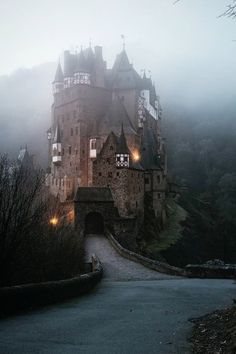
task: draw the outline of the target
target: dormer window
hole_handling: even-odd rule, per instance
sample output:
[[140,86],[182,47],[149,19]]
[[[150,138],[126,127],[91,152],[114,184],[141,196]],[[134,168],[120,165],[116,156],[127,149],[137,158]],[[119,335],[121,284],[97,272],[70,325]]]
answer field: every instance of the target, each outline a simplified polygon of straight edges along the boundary
[[97,154],[97,144],[96,139],[90,139],[90,158],[96,158]]
[[129,154],[116,154],[116,166],[119,167],[129,167]]

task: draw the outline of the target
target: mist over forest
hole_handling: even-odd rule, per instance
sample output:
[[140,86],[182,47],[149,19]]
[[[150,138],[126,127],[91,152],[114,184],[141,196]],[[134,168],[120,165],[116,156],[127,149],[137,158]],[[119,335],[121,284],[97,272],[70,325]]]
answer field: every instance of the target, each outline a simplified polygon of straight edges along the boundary
[[50,112],[52,101],[51,82],[55,73],[56,63],[48,63],[29,69],[19,69],[10,75],[0,77],[0,149],[1,153],[8,153],[11,157],[16,158],[20,147],[27,145],[30,153],[34,154],[37,161],[45,167],[47,159],[47,141],[46,132],[50,125]]

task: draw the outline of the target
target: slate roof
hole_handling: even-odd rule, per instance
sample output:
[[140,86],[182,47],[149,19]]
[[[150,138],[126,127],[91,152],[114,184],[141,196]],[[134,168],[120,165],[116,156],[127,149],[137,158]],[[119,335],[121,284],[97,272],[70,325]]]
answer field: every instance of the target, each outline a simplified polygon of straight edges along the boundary
[[59,61],[57,68],[54,81],[53,83],[62,82],[64,81],[64,76],[62,70],[62,68],[60,63]]
[[106,80],[108,86],[111,87],[119,89],[124,89],[139,88],[141,83],[141,78],[130,63],[127,54],[125,50],[124,50],[119,54],[117,55],[116,59],[112,68],[112,69],[107,71]]
[[75,198],[76,203],[77,202],[114,202],[110,188],[106,187],[78,187]]
[[116,96],[112,102],[112,103],[110,107],[104,117],[102,118],[99,129],[99,134],[108,134],[112,131],[117,135],[121,134],[120,133],[120,128],[123,123],[124,134],[133,134],[137,135],[137,134],[132,124],[124,106],[119,96]]
[[157,141],[153,132],[150,128],[147,127],[147,124],[144,125],[143,134],[141,148],[141,165],[142,165],[144,169],[151,170],[157,170],[161,169],[160,161],[157,153],[158,149],[158,145]]
[[119,138],[117,138],[117,146],[116,153],[121,154],[130,154],[130,151],[127,145],[127,143],[124,133],[123,125],[122,123],[121,133]]

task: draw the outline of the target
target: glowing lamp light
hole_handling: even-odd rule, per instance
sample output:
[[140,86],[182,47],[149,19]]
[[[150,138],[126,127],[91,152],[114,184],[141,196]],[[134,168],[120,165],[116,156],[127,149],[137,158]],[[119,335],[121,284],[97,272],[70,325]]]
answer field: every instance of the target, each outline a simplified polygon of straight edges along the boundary
[[140,155],[138,151],[134,151],[132,155],[133,155],[133,158],[135,162],[139,161],[140,159]]
[[54,217],[49,220],[51,221],[49,221],[52,226],[56,226],[57,225],[59,220],[58,219],[57,217]]

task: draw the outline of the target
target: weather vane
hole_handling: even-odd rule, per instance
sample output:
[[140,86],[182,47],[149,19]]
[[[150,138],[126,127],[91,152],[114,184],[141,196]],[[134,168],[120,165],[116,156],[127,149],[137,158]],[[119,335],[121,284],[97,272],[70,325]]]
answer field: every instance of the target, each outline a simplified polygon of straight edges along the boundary
[[124,34],[121,34],[121,37],[123,41],[123,50],[125,50],[125,38]]

